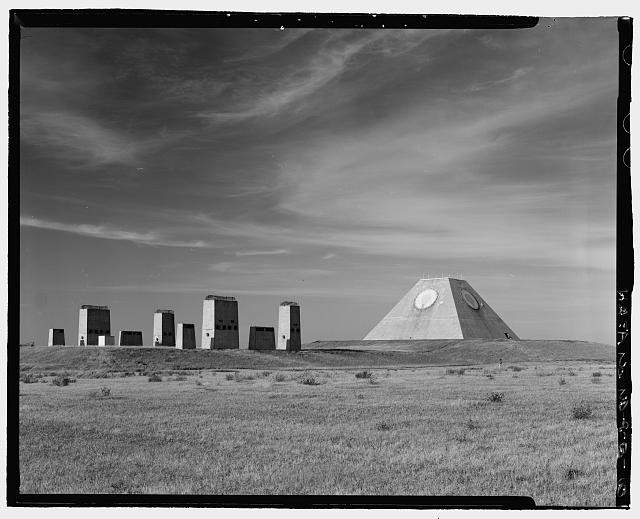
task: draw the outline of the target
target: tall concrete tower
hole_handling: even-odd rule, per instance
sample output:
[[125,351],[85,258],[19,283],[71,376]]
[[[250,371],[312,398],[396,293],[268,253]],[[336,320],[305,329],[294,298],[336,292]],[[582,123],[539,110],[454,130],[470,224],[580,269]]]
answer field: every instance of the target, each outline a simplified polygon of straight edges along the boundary
[[201,345],[201,349],[239,349],[239,340],[238,303],[234,297],[229,296],[207,295],[203,302],[202,340]]
[[300,351],[301,347],[300,318],[300,308],[299,304],[295,302],[285,301],[280,304],[279,311],[278,333],[277,350]]
[[173,310],[158,309],[154,314],[154,320],[153,343],[154,346],[175,346],[175,322]]
[[106,306],[82,305],[79,312],[78,344],[81,346],[98,345],[98,335],[110,335],[110,309]]

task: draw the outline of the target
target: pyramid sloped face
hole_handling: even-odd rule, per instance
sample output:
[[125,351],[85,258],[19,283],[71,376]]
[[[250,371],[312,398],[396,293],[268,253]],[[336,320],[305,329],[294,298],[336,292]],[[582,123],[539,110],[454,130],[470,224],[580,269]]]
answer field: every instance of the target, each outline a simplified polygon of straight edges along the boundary
[[406,340],[486,338],[491,339],[506,338],[519,339],[516,335],[466,281],[447,278],[420,279],[378,324],[365,336],[364,340]]
[[430,339],[464,339],[458,319],[455,303],[448,278],[420,279],[378,324],[365,336],[364,340],[407,340]]
[[468,339],[482,338],[495,339],[500,339],[509,338],[517,340],[520,339],[515,333],[497,314],[465,280],[450,279],[451,289],[456,306],[458,317],[462,331],[463,338]]

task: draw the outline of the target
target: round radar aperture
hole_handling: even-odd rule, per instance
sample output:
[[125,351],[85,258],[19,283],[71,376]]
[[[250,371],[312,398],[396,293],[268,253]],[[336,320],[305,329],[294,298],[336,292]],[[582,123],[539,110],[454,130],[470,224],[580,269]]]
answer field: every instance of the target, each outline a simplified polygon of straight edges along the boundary
[[462,288],[461,293],[463,297],[463,298],[468,306],[475,310],[479,309],[480,305],[476,298],[468,291]]
[[428,308],[434,304],[437,299],[438,295],[437,291],[433,289],[426,289],[418,294],[414,300],[414,304],[415,308],[419,310],[423,310]]

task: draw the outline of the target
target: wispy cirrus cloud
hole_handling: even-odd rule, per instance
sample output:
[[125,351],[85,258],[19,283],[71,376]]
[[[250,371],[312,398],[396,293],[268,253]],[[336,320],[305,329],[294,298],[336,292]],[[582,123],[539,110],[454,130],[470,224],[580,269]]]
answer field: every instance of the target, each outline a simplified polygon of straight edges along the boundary
[[236,94],[240,99],[232,110],[202,112],[198,115],[212,122],[238,122],[253,118],[274,116],[286,109],[295,112],[303,106],[302,101],[308,99],[326,85],[340,76],[347,70],[356,56],[367,51],[387,57],[408,52],[436,33],[431,31],[395,31],[386,33],[382,31],[365,31],[357,35],[328,31],[322,35],[326,38],[319,44],[311,58],[307,59],[275,77],[265,74],[265,78],[251,77],[244,86],[236,86]]
[[95,166],[109,164],[124,164],[131,165],[136,162],[140,149],[133,141],[117,131],[108,128],[89,117],[74,115],[64,112],[45,112],[25,114],[21,121],[21,138],[40,146],[45,145],[53,148],[56,154],[75,164],[85,164]]
[[523,77],[532,71],[533,67],[521,67],[516,69],[513,73],[507,76],[489,81],[474,83],[461,92],[477,92],[509,83],[517,80]]
[[142,245],[153,246],[178,247],[191,248],[205,248],[210,246],[205,242],[200,240],[191,241],[172,240],[155,231],[151,231],[143,233],[121,229],[105,225],[79,224],[70,224],[59,222],[43,220],[36,218],[20,216],[20,226],[71,233],[86,237],[113,240],[118,240],[127,241]]
[[253,46],[248,50],[235,56],[226,57],[223,61],[225,63],[247,62],[259,59],[262,60],[272,55],[282,51],[302,38],[308,33],[314,31],[314,29],[306,28],[296,28],[295,30],[289,29],[278,33],[280,36],[277,41],[273,41],[268,44],[264,44],[260,46]]
[[266,276],[275,277],[280,276],[287,279],[296,279],[312,277],[322,277],[331,275],[333,272],[326,269],[322,269],[303,267],[292,267],[276,265],[266,265],[262,264],[256,265],[241,264],[234,262],[221,261],[210,265],[207,270],[214,272],[223,273],[228,275],[251,276]]
[[288,254],[291,252],[287,249],[276,249],[272,250],[256,250],[238,251],[234,254],[237,256],[262,256],[281,255]]
[[49,148],[48,155],[62,159],[68,166],[83,167],[96,167],[108,165],[123,165],[132,167],[139,165],[144,154],[160,148],[181,138],[185,132],[162,132],[141,138],[130,135],[121,128],[108,126],[96,118],[62,111],[39,112],[35,110],[24,110],[21,119],[21,138],[36,146]]
[[[296,297],[315,296],[335,298],[337,290],[333,287],[303,287],[288,285],[281,285],[270,288],[263,288],[247,287],[240,285],[225,284],[225,285],[208,287],[205,292],[225,294],[257,296],[270,296],[282,298],[287,297]],[[82,287],[77,287],[75,291],[86,292],[92,292],[98,290],[106,292],[172,294],[180,293],[187,294],[203,294],[203,288],[201,284],[186,285],[176,284],[156,284],[151,285],[135,284]],[[388,290],[375,286],[359,287],[341,291],[341,295],[348,297],[360,297],[384,299],[388,297]]]
[[[227,221],[199,214],[185,217],[190,218],[202,225],[200,232],[205,233],[207,229],[215,229],[216,236],[211,237],[212,242],[219,242],[218,237],[231,237],[255,244],[278,244],[285,250],[329,247],[366,255],[411,258],[421,258],[426,261],[451,260],[453,250],[458,261],[480,258],[500,258],[506,261],[517,261],[526,256],[531,265],[561,265],[579,267],[608,268],[612,258],[607,245],[591,246],[590,255],[576,254],[587,236],[608,236],[613,230],[605,224],[600,228],[571,222],[573,231],[569,234],[550,215],[548,223],[535,225],[537,211],[544,209],[551,213],[561,199],[563,207],[568,207],[570,197],[564,194],[547,197],[518,198],[518,204],[528,206],[531,210],[505,220],[505,214],[512,214],[514,191],[504,189],[504,204],[486,205],[481,199],[472,201],[465,197],[447,200],[427,199],[423,196],[398,193],[386,203],[384,208],[376,206],[364,211],[366,198],[346,197],[332,206],[332,212],[338,216],[353,222],[349,225],[336,226],[335,220],[317,219],[313,228],[304,224],[308,219],[304,214],[300,224],[287,227],[274,223],[262,223],[251,221]],[[430,226],[428,214],[436,218],[446,215],[446,226],[441,231]],[[235,270],[232,263],[222,262],[213,266],[210,270],[225,272]],[[393,216],[403,212],[418,222],[403,228],[403,220]],[[383,185],[379,193],[368,193],[373,199],[385,196]],[[530,228],[526,239],[521,239],[522,228]],[[381,226],[379,222],[386,219],[393,225]],[[358,216],[354,214],[350,207],[360,207]],[[425,213],[425,202],[429,207],[429,213]],[[424,214],[426,222],[420,221]]]

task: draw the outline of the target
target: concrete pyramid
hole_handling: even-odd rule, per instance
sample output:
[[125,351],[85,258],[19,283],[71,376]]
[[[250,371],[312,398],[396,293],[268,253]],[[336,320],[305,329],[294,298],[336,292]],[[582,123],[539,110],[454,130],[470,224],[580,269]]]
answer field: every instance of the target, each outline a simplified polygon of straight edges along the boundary
[[409,340],[432,339],[469,339],[473,338],[502,339],[509,338],[518,340],[517,336],[466,281],[446,277],[440,278],[420,279],[376,326],[365,336],[364,340]]

